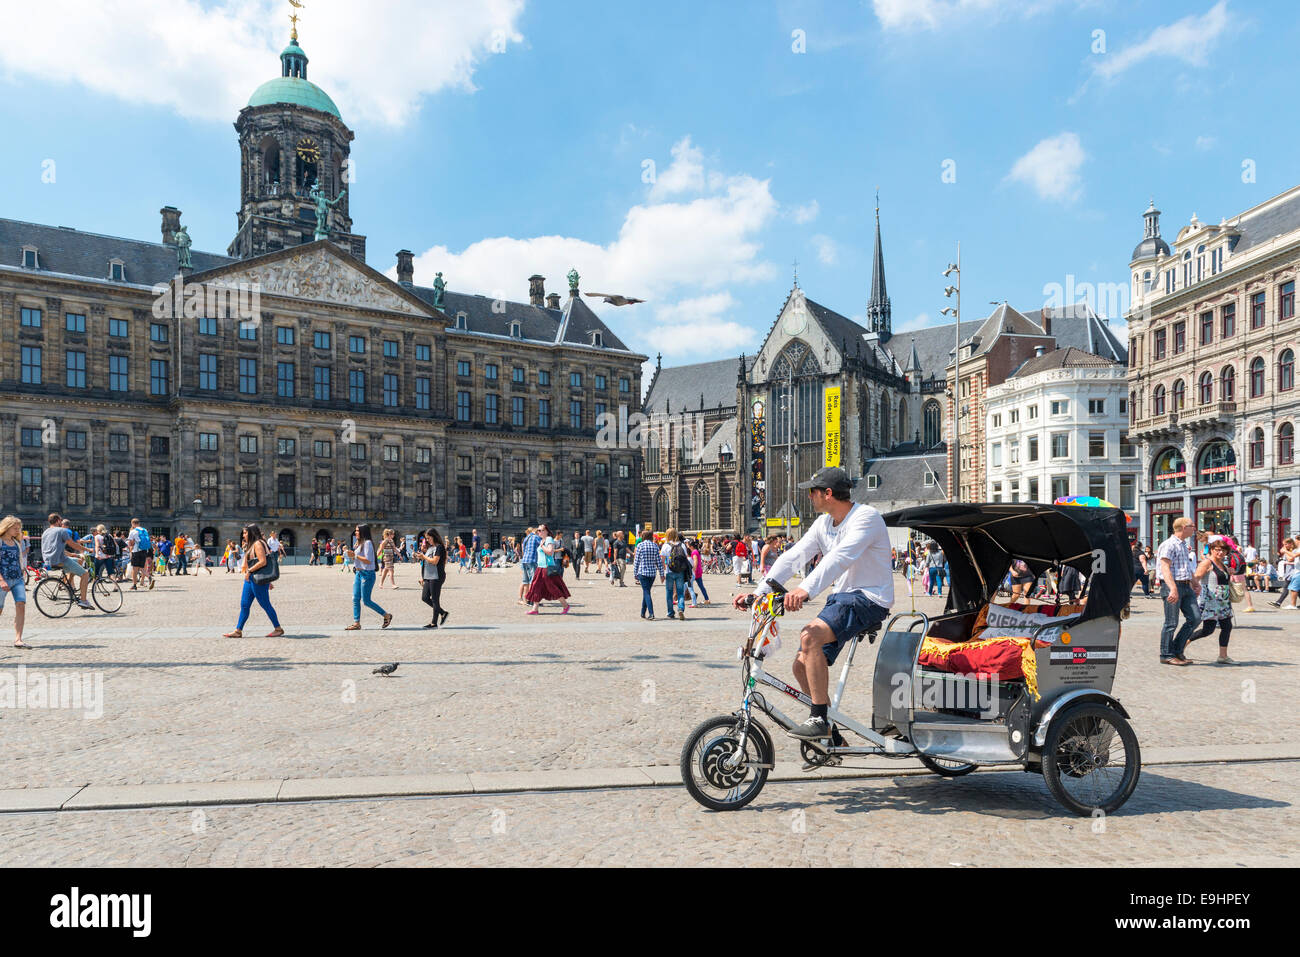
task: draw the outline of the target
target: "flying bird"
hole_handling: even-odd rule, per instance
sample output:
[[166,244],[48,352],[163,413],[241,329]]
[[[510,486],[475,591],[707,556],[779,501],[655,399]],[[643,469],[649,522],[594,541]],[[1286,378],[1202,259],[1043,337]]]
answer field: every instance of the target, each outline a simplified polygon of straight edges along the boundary
[[606,303],[618,306],[641,303],[646,301],[642,299],[626,297],[622,295],[593,292],[583,294],[589,297],[600,298]]
[[385,676],[389,676],[394,673],[399,666],[399,663],[391,663],[372,670],[372,674],[377,674]]

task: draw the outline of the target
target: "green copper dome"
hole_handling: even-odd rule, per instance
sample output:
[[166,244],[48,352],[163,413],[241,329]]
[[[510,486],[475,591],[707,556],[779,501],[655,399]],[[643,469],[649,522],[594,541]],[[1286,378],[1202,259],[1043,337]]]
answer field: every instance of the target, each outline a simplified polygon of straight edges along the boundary
[[252,107],[276,104],[287,104],[305,107],[328,113],[341,119],[341,114],[331,98],[315,84],[307,80],[295,77],[277,77],[259,86],[250,97],[247,105]]
[[309,59],[298,43],[295,29],[288,46],[280,54],[282,66],[282,76],[263,83],[251,96],[247,106],[253,107],[276,104],[288,104],[306,107],[330,114],[341,119],[341,115],[331,98],[315,84],[307,80],[307,67]]

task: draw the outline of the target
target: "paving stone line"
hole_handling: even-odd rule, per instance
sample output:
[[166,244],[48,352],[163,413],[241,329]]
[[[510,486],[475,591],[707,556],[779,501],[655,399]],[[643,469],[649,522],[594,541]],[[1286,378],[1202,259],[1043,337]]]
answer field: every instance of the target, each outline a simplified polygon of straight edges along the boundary
[[[654,766],[642,768],[581,769],[525,772],[510,771],[380,776],[356,778],[308,779],[129,785],[86,785],[57,788],[16,789],[0,791],[0,813],[24,813],[75,810],[137,809],[185,806],[215,806],[408,797],[583,791],[682,786],[678,767]],[[1143,757],[1144,766],[1300,761],[1300,744],[1199,748],[1152,748]],[[931,774],[921,767],[864,769],[827,769],[815,772],[773,770],[768,780],[775,783],[856,780]],[[1021,770],[1018,765],[980,768],[980,772]]]

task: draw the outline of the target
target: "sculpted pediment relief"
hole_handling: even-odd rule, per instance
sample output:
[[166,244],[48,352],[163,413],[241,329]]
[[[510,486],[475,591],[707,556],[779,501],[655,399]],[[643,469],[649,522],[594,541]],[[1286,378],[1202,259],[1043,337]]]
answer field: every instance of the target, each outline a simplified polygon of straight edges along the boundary
[[269,262],[256,263],[224,273],[220,280],[231,283],[244,282],[257,284],[261,295],[304,299],[414,315],[431,315],[432,309],[418,307],[392,288],[391,282],[385,278],[367,274],[319,247],[282,257]]

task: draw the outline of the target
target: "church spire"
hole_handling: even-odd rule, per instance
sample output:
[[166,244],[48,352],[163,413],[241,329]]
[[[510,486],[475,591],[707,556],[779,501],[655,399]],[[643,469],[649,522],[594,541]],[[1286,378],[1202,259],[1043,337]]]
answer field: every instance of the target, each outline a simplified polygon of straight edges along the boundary
[[875,245],[872,276],[871,295],[867,308],[867,327],[869,331],[878,334],[882,341],[887,341],[891,335],[891,305],[886,289],[877,191],[875,212],[876,222]]

